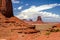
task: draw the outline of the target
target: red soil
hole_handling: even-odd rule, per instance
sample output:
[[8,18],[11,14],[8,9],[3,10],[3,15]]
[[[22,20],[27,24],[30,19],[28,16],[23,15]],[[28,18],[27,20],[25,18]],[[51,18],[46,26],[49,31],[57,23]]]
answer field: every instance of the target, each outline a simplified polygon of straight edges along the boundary
[[[14,34],[10,37],[5,39],[10,40],[60,40],[60,32],[54,32],[56,33],[52,33],[48,35],[44,34],[37,33],[35,34],[15,34],[14,36]],[[4,39],[4,38],[3,37],[3,39]]]

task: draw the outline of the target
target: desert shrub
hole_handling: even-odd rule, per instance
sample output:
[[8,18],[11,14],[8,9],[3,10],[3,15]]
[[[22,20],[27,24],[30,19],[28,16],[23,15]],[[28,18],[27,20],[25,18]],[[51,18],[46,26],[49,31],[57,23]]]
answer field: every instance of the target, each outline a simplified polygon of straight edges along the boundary
[[58,29],[56,29],[55,32],[59,32],[60,30]]
[[50,32],[54,32],[55,30],[56,29],[51,29]]
[[45,33],[47,34],[45,35],[50,35],[50,31],[49,31]]
[[60,29],[51,29],[50,32],[59,32],[60,30]]
[[51,27],[54,28],[56,28],[56,26]]

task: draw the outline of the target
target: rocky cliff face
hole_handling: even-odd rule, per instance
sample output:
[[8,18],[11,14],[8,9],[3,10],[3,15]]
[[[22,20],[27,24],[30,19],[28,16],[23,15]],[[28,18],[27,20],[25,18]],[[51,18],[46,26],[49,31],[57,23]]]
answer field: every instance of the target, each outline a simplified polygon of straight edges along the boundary
[[11,38],[9,37],[13,38],[14,37],[10,37],[14,35],[15,36],[21,33],[23,34],[27,33],[31,33],[38,32],[37,30],[31,28],[30,25],[29,25],[23,21],[15,17],[6,18],[5,16],[0,13],[0,38]]
[[13,12],[12,8],[13,10],[11,0],[7,1],[9,0],[1,0],[0,6],[0,10],[1,14],[2,14],[6,17],[9,18],[7,17],[12,17],[13,16]]

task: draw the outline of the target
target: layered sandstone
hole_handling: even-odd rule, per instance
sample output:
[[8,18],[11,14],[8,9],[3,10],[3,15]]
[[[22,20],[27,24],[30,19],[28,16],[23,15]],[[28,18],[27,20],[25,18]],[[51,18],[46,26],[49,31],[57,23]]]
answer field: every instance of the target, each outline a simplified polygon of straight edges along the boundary
[[12,17],[13,15],[13,13],[12,8],[13,10],[11,0],[7,1],[9,0],[1,0],[1,1],[0,5],[1,3],[0,8],[0,12],[6,17]]

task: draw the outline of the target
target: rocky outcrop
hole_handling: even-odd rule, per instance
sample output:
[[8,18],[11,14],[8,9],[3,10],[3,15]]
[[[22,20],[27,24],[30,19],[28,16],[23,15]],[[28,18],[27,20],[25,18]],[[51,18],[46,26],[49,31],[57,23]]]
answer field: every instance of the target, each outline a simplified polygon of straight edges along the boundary
[[37,21],[41,21],[42,22],[41,16],[38,16],[37,19]]
[[13,11],[12,8],[13,10],[11,0],[7,1],[9,0],[1,0],[0,10],[1,14],[2,14],[6,17],[8,18],[13,16]]

